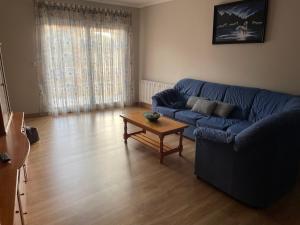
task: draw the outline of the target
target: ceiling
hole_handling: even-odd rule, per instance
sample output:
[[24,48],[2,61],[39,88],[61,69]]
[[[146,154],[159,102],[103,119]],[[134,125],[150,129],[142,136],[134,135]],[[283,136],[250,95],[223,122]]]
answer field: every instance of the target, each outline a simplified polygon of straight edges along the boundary
[[148,6],[162,3],[171,1],[173,0],[89,0],[91,1],[103,3],[116,5],[120,5],[124,6],[140,8],[146,7]]

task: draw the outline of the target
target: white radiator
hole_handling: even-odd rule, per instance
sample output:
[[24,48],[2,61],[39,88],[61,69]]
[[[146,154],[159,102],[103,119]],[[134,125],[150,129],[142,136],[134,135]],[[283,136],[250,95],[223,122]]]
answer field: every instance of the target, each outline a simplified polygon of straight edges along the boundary
[[139,101],[143,103],[152,104],[152,96],[159,92],[173,87],[175,85],[160,82],[144,80],[141,80],[139,90],[140,88],[139,95]]

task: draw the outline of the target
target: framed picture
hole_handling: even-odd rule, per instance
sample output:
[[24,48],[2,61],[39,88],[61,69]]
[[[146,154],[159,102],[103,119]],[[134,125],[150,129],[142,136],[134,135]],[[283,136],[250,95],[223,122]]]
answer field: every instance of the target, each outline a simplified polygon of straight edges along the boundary
[[267,17],[268,5],[268,0],[248,0],[244,1],[240,1],[227,4],[216,5],[214,9],[214,16],[213,39],[213,44],[222,44],[245,43],[263,43],[265,40],[265,33]]

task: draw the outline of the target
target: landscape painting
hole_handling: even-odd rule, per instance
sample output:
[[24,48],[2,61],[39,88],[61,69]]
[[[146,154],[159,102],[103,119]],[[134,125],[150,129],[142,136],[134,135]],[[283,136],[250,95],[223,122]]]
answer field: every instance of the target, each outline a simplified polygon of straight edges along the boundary
[[226,4],[219,5],[215,6],[214,15],[214,25],[213,40],[213,44],[221,44],[244,43],[260,43],[264,42],[266,25],[267,10],[268,0],[248,0],[246,1],[242,1]]

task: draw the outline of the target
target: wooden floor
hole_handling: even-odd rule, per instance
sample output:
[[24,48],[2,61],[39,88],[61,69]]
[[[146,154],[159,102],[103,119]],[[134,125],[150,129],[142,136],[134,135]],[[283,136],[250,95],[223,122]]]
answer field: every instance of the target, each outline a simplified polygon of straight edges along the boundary
[[[193,173],[195,142],[184,139],[184,149],[182,159],[176,154],[165,157],[165,165],[161,165],[155,152],[133,140],[128,139],[128,146],[124,145],[122,138],[123,132],[123,125],[119,115],[123,110],[115,110],[103,112],[55,117],[44,117],[26,120],[27,125],[38,127],[41,141],[32,146],[31,153],[28,164],[29,180],[27,187],[27,195],[28,213],[27,217],[28,225],[228,225],[300,225],[300,185],[270,209],[264,210],[258,210],[250,208],[236,201],[202,181],[197,179]],[[166,143],[177,145],[177,136],[171,136]],[[142,108],[130,108],[126,110],[146,110]]]

